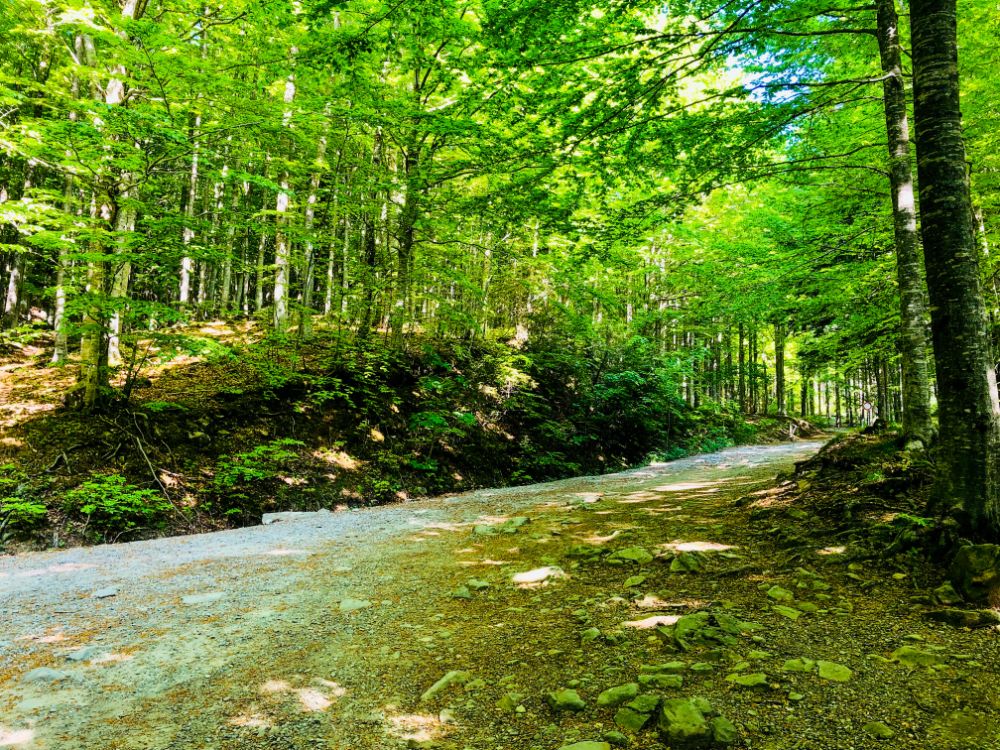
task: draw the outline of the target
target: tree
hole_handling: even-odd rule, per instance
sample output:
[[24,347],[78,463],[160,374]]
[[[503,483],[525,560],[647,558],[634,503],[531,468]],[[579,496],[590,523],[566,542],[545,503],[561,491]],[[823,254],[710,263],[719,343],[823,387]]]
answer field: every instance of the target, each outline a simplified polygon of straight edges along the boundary
[[920,183],[920,214],[931,311],[932,336],[938,377],[940,438],[937,454],[942,465],[935,494],[935,509],[940,513],[958,511],[965,528],[976,536],[1000,538],[1000,406],[982,289],[960,108],[956,0],[912,0],[911,25],[918,174]]

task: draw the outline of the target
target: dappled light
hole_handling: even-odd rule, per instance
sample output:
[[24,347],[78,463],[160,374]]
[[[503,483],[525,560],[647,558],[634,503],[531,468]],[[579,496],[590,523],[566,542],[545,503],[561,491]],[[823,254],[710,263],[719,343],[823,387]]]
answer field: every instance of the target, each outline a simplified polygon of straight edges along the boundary
[[20,748],[28,746],[33,740],[35,736],[34,730],[28,729],[13,729],[0,725],[0,747]]
[[672,626],[680,619],[680,615],[654,615],[649,617],[637,620],[633,620],[622,623],[624,627],[632,628],[641,630],[654,629],[661,626]]
[[546,566],[515,574],[512,578],[513,583],[520,588],[532,588],[544,586],[553,581],[568,578],[567,574],[560,568],[555,566]]
[[389,733],[401,739],[416,742],[430,742],[440,736],[443,726],[438,716],[428,714],[410,713],[389,715],[387,719]]
[[729,545],[716,542],[702,541],[675,541],[660,545],[660,548],[666,551],[677,552],[719,552],[738,548],[733,545]]

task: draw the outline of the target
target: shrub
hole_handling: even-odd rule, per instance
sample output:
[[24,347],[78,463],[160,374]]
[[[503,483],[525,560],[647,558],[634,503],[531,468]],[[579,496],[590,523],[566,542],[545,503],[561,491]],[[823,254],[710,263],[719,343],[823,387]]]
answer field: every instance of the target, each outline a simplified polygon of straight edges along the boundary
[[45,521],[47,514],[47,509],[45,505],[37,501],[15,497],[8,497],[0,500],[0,534],[6,533],[13,537],[23,536],[38,529]]
[[304,446],[304,442],[288,438],[280,438],[255,447],[249,451],[222,457],[217,464],[214,481],[217,488],[228,489],[248,485],[275,478],[281,468],[297,458],[297,454],[288,448]]
[[139,488],[128,483],[125,478],[117,474],[94,475],[93,477],[77,487],[65,493],[63,507],[68,513],[85,517],[87,525],[99,537],[117,536],[144,528],[150,529],[161,528],[165,525],[165,516],[173,507],[157,490]]

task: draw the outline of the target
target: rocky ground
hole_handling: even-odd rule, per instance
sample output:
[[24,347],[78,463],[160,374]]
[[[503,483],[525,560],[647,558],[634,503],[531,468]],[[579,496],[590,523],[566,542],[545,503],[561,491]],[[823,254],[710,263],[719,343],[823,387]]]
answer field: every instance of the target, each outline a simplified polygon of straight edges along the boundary
[[121,750],[334,748],[341,750],[412,747],[607,750],[611,747],[681,748],[694,744],[766,749],[933,748],[1000,748],[1000,649],[995,627],[957,628],[927,618],[936,608],[922,574],[859,560],[851,546],[833,539],[791,559],[777,544],[792,526],[809,527],[809,513],[800,509],[761,513],[776,473],[816,450],[818,444],[739,448],[618,474],[350,512],[312,514],[258,528],[0,559],[0,747]]

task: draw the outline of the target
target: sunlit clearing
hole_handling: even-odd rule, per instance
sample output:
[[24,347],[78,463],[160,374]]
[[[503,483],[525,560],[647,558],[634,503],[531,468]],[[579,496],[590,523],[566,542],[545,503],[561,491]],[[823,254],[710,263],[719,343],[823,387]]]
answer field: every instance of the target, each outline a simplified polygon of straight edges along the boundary
[[510,561],[495,560],[487,558],[479,561],[462,561],[460,564],[467,567],[478,566],[501,566],[510,564]]
[[347,471],[356,471],[360,466],[360,462],[342,450],[335,450],[327,448],[315,451],[312,455],[317,459],[336,466],[341,469]]
[[637,492],[617,498],[617,502],[621,504],[634,504],[647,502],[660,498],[657,494],[650,492]]
[[623,532],[622,530],[617,530],[608,535],[602,535],[595,533],[591,535],[579,538],[586,543],[597,545],[609,542],[620,536]]
[[270,680],[261,685],[259,692],[263,694],[273,694],[285,692],[291,689],[291,687],[289,683],[283,680]]
[[433,740],[441,728],[441,722],[437,716],[421,714],[404,714],[389,718],[389,722],[392,727],[391,732],[400,738],[417,742],[425,742]]
[[91,664],[100,664],[119,663],[133,660],[134,655],[116,652],[112,653],[103,654],[91,660]]
[[269,728],[273,726],[272,722],[259,714],[242,714],[230,719],[228,723],[235,726],[251,728]]
[[623,622],[623,626],[639,629],[652,629],[661,626],[672,626],[680,619],[680,615],[656,615],[640,620]]
[[547,566],[516,574],[512,578],[514,583],[523,588],[528,588],[546,585],[549,581],[568,577],[562,569],[556,566]]
[[709,482],[684,482],[659,486],[652,489],[656,492],[678,492],[707,489],[715,486],[720,483],[717,481]]
[[691,542],[673,542],[660,545],[661,549],[677,552],[713,552],[735,549],[735,546],[718,543],[702,541],[693,541]]
[[325,711],[333,702],[325,695],[316,689],[310,688],[300,688],[295,691],[302,709],[307,712],[312,712]]
[[26,745],[32,741],[34,737],[34,731],[29,729],[13,730],[0,725],[0,747],[16,747]]
[[833,555],[837,555],[844,554],[847,548],[844,546],[832,546],[817,550],[817,554],[826,556]]

